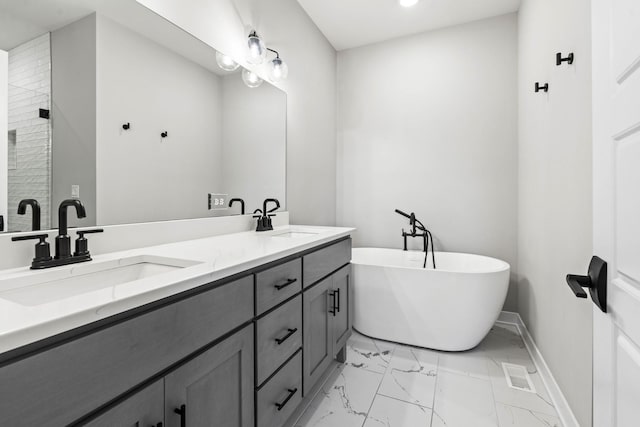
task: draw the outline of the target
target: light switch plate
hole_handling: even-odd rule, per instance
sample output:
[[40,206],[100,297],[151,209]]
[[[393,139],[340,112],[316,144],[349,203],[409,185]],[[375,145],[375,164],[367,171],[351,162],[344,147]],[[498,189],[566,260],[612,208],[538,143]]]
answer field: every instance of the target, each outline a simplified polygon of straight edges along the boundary
[[71,197],[74,198],[80,198],[80,186],[78,185],[71,185]]
[[208,210],[223,210],[228,209],[228,194],[210,193],[208,195]]

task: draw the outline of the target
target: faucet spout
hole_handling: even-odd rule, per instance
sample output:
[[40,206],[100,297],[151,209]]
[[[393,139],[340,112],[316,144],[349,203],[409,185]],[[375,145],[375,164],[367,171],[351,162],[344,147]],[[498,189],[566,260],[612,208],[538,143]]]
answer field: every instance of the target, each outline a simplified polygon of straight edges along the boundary
[[78,218],[86,218],[86,211],[84,206],[79,199],[66,199],[59,204],[58,214],[59,236],[66,236],[68,231],[67,210],[68,207],[74,207]]
[[[277,199],[273,198],[268,198],[264,200],[263,205],[263,213],[265,216],[268,212],[269,213],[273,212],[280,208],[280,203]],[[267,210],[267,205],[269,202],[274,203],[277,205],[273,208],[269,210]]]
[[18,206],[17,213],[20,215],[25,215],[27,206],[31,206],[32,212],[32,231],[36,231],[41,229],[41,210],[40,205],[38,201],[34,199],[25,199],[20,201]]

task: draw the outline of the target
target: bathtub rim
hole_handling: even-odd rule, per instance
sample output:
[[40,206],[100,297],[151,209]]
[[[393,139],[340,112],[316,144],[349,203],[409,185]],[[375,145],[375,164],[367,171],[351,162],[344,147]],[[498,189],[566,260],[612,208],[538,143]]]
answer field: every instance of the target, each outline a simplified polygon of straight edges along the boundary
[[[409,267],[383,263],[360,262],[355,260],[355,252],[359,250],[368,249],[387,250],[399,252],[406,252],[402,249],[398,248],[366,247],[356,247],[352,249],[352,254],[351,265],[359,265],[386,268],[394,268],[406,270],[427,271],[445,273],[465,274],[475,275],[500,273],[511,270],[511,267],[509,263],[500,259],[484,255],[467,253],[465,252],[435,251],[436,263],[438,254],[452,254],[463,255],[473,257],[489,259],[498,263],[501,264],[500,268],[483,271],[467,271],[438,269],[428,268],[428,269],[413,267]],[[407,252],[423,254],[423,251],[415,250],[408,250]],[[429,259],[427,265],[429,265]]]

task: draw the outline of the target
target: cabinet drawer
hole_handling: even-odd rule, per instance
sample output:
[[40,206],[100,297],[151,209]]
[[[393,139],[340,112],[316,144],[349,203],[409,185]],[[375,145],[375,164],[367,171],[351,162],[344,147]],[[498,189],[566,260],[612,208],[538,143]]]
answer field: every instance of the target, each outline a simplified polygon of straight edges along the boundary
[[302,346],[302,296],[300,295],[257,321],[256,329],[257,339],[257,384],[261,384],[268,377],[298,349]]
[[253,313],[253,277],[249,276],[157,309],[0,368],[0,426],[57,426],[66,425],[92,411],[235,328],[250,320]]
[[272,378],[257,393],[257,427],[280,427],[293,413],[302,400],[302,352],[300,351]]
[[303,259],[303,275],[304,279],[303,286],[306,288],[339,268],[350,262],[351,258],[351,238],[340,241],[334,244],[304,256]]
[[302,260],[300,258],[274,267],[256,274],[256,314],[259,315],[281,302],[294,295],[301,290],[302,266]]

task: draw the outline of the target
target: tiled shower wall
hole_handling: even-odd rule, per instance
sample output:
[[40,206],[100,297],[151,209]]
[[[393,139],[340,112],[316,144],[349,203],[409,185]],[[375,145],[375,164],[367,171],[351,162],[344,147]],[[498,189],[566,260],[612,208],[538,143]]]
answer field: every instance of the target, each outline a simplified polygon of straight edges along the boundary
[[29,207],[26,215],[17,215],[17,207],[20,200],[27,198],[34,198],[40,203],[42,229],[50,229],[50,196],[51,162],[50,120],[39,117],[39,108],[50,110],[51,88],[51,74],[50,35],[47,33],[9,51],[9,108],[8,127],[9,131],[8,148],[8,215],[9,231],[25,231],[31,229],[31,213]]

